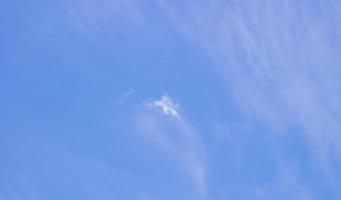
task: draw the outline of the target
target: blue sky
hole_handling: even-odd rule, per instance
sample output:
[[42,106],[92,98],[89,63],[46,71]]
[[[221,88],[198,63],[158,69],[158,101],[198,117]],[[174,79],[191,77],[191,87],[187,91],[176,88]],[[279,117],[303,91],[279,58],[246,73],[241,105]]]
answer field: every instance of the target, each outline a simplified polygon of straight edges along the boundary
[[202,200],[249,199],[298,199],[302,200],[341,199],[341,173],[341,67],[341,2],[336,0],[232,1],[108,0],[40,1],[2,0],[0,7],[0,200],[81,199],[111,200],[115,199],[140,200],[162,200],[185,199]]

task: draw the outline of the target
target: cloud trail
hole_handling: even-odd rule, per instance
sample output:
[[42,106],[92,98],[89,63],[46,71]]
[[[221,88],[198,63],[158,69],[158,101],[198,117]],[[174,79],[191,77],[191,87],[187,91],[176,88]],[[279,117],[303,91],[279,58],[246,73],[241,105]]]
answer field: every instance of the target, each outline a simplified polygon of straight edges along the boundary
[[293,128],[300,129],[310,151],[311,156],[329,179],[332,187],[340,185],[341,181],[337,178],[338,171],[333,164],[340,163],[341,153],[341,78],[340,58],[341,42],[340,38],[341,32],[341,3],[336,1],[299,1],[290,0],[281,2],[268,0],[261,3],[252,1],[217,1],[197,2],[190,0],[184,1],[181,5],[165,0],[160,3],[177,30],[186,35],[193,44],[203,48],[217,65],[215,69],[222,74],[227,84],[226,92],[231,93],[244,114],[260,121],[277,133],[289,133]]
[[[221,71],[225,72],[225,77],[229,84],[229,88],[244,111],[261,119],[268,123],[282,128],[294,123],[298,123],[304,127],[309,137],[315,138],[314,141],[320,140],[329,148],[341,151],[341,146],[335,144],[335,139],[340,142],[340,137],[338,133],[341,129],[340,121],[341,107],[341,99],[339,74],[341,70],[338,66],[341,60],[338,54],[341,46],[341,40],[330,41],[333,36],[339,33],[333,25],[340,24],[338,18],[339,14],[332,4],[328,3],[323,4],[315,1],[304,5],[293,1],[279,2],[267,1],[262,6],[255,3],[249,3],[248,6],[235,2],[228,4],[223,1],[195,4],[191,1],[186,1],[187,9],[185,14],[175,12],[175,6],[164,0],[164,6],[180,30],[186,31],[193,41],[200,43],[203,48],[213,54],[214,58],[219,59]],[[204,14],[200,12],[204,7],[209,9]],[[216,20],[215,24],[209,23]]]
[[158,100],[148,102],[136,118],[136,123],[138,131],[143,133],[143,136],[164,151],[178,162],[183,168],[186,173],[192,180],[197,191],[204,196],[207,192],[206,175],[205,148],[199,134],[194,129],[184,116],[179,114],[180,113],[178,104],[173,102],[170,97],[164,95]]

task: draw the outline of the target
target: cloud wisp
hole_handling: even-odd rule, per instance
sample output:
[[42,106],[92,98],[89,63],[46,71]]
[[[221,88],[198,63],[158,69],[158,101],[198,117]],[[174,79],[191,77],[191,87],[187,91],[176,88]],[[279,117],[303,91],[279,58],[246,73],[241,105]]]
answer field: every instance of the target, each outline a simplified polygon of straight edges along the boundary
[[152,143],[162,150],[177,162],[182,167],[184,171],[190,178],[193,181],[194,187],[199,194],[204,196],[207,192],[206,175],[205,148],[198,132],[196,132],[189,122],[185,118],[183,113],[179,110],[180,108],[178,103],[174,103],[172,99],[166,95],[157,100],[147,102],[144,107],[139,113],[136,118],[136,123],[138,131],[142,133],[144,138]]
[[304,138],[314,162],[330,180],[330,184],[340,185],[341,181],[335,178],[338,172],[333,164],[338,163],[341,157],[341,103],[340,56],[341,44],[340,35],[341,31],[340,10],[341,4],[337,1],[332,2],[310,1],[305,3],[292,0],[280,2],[276,1],[255,2],[221,1],[196,2],[191,0],[187,0],[182,3],[180,11],[178,4],[166,0],[161,3],[162,8],[166,12],[173,23],[175,28],[186,35],[195,45],[200,47],[209,54],[217,65],[217,71],[221,72],[227,83],[226,92],[232,94],[243,113],[261,122],[269,127],[275,132],[288,133],[294,128],[299,129]]

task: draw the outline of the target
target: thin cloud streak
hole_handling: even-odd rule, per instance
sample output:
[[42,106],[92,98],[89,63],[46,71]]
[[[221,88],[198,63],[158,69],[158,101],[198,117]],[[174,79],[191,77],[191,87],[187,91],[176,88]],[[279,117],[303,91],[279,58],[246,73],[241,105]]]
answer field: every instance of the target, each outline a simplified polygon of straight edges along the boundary
[[[326,123],[332,126],[331,133],[334,137],[326,138],[332,146],[332,139],[340,139],[333,129],[341,130],[335,122],[340,117],[341,111],[339,103],[340,96],[337,92],[341,85],[337,75],[341,72],[336,65],[340,59],[336,54],[338,46],[327,43],[332,30],[324,24],[329,16],[323,13],[317,13],[322,19],[316,22],[310,21],[312,17],[308,9],[304,9],[300,16],[293,2],[282,5],[283,11],[276,13],[278,7],[274,3],[268,2],[264,13],[255,5],[245,8],[240,5],[234,5],[242,12],[226,6],[226,13],[215,13],[203,22],[204,17],[193,11],[191,17],[194,21],[193,26],[189,23],[185,25],[197,42],[209,41],[203,44],[208,50],[221,56],[223,71],[226,71],[226,77],[231,85],[231,89],[240,105],[248,112],[256,115],[272,124],[277,124],[282,127],[296,120],[304,126],[312,137],[313,132],[320,131]],[[232,41],[232,36],[236,41],[227,44],[221,49],[215,41],[217,37],[221,41]],[[220,17],[220,26],[211,26],[207,21]],[[200,6],[190,4],[192,9],[196,8],[200,11]],[[173,16],[179,24],[181,19]],[[218,2],[216,6],[222,6]],[[288,12],[295,11],[293,14]],[[196,30],[204,30],[196,32]],[[340,150],[340,147],[335,147]]]
[[223,73],[228,85],[227,91],[233,95],[237,103],[245,114],[264,123],[276,132],[286,132],[292,128],[297,127],[301,129],[312,156],[330,179],[332,185],[341,182],[334,178],[337,171],[333,167],[332,163],[341,158],[341,103],[341,90],[340,69],[341,58],[339,54],[341,47],[340,35],[341,31],[340,11],[341,3],[329,1],[325,2],[318,1],[300,2],[291,0],[280,2],[275,1],[255,2],[222,1],[196,2],[188,0],[182,4],[182,11],[178,9],[178,5],[166,0],[159,4],[169,16],[175,28],[186,35],[196,46],[200,46],[211,56],[213,61],[218,64],[217,70]]
[[179,105],[171,100],[171,98],[165,95],[158,100],[147,102],[141,112],[136,116],[136,126],[139,132],[141,132],[146,139],[154,144],[164,151],[179,163],[192,180],[197,191],[204,196],[207,192],[206,175],[205,148],[201,140],[200,136],[186,119],[183,114],[180,115]]

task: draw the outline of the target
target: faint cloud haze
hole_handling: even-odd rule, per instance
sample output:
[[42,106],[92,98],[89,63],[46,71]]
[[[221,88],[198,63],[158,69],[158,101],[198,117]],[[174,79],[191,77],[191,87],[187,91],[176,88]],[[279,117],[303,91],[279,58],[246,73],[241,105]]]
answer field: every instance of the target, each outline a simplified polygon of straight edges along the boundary
[[[218,62],[218,70],[222,72],[228,84],[226,90],[234,95],[237,102],[246,114],[256,117],[266,123],[271,127],[283,129],[297,125],[303,127],[307,141],[311,142],[313,153],[326,160],[336,151],[339,157],[341,154],[340,141],[341,121],[341,97],[340,93],[341,83],[339,76],[341,71],[338,65],[341,60],[338,54],[341,44],[340,40],[330,41],[330,37],[335,34],[340,24],[339,13],[336,7],[340,7],[339,3],[324,4],[314,1],[304,4],[294,1],[277,2],[267,1],[262,5],[250,2],[246,5],[241,2],[226,2],[222,1],[198,3],[189,0],[184,2],[185,12],[176,12],[176,6],[170,1],[163,1],[163,7],[173,21],[177,29],[185,33],[194,43],[198,44],[212,56],[213,60]],[[205,13],[200,12],[206,7]],[[213,21],[217,23],[209,23]]]
[[244,114],[258,120],[273,130],[271,131],[290,134],[292,129],[300,129],[305,141],[304,145],[308,147],[310,156],[328,178],[330,186],[334,187],[337,194],[336,185],[340,185],[339,173],[335,163],[340,164],[341,152],[341,92],[340,65],[341,59],[339,55],[341,44],[341,40],[338,39],[341,31],[340,10],[341,4],[336,1],[323,2],[319,1],[300,2],[292,0],[279,2],[275,1],[256,2],[222,1],[196,2],[189,0],[184,1],[179,11],[178,4],[166,0],[162,2],[161,6],[174,24],[175,28],[186,35],[193,44],[202,48],[212,59],[217,66],[216,70],[221,73],[227,82],[226,92],[231,93]]

